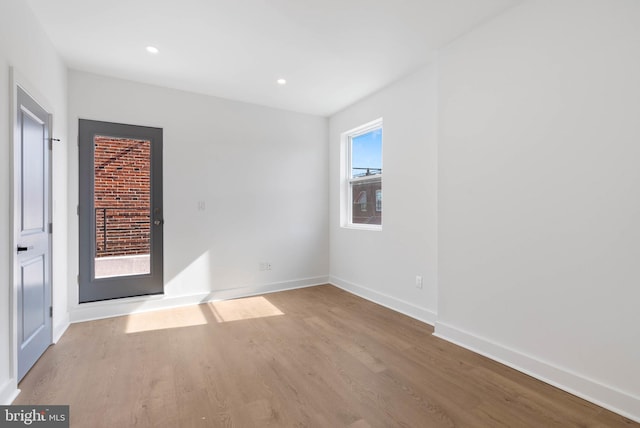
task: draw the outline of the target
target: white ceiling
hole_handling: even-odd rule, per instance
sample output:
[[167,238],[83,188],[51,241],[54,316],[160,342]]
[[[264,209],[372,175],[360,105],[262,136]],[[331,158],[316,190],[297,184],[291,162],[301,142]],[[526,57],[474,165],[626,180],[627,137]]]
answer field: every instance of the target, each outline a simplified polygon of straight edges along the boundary
[[[26,0],[70,68],[121,78],[301,112],[327,116],[376,91],[430,61],[434,50],[520,0],[54,0]],[[154,56],[145,51],[147,45],[157,46],[161,52]],[[287,80],[287,86],[277,86],[276,80],[281,77]]]

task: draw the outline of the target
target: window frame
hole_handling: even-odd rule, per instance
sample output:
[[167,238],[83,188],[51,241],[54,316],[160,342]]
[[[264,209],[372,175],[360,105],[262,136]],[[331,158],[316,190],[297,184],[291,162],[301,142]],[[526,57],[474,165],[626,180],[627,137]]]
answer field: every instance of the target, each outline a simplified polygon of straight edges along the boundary
[[[341,189],[341,228],[368,230],[377,231],[382,231],[383,221],[381,218],[381,224],[375,224],[353,223],[353,216],[354,197],[353,190],[354,184],[365,183],[371,181],[380,181],[381,191],[383,184],[383,170],[384,156],[381,152],[382,157],[381,164],[381,173],[369,176],[357,177],[352,177],[352,140],[357,137],[379,129],[382,133],[381,149],[383,152],[384,142],[383,118],[378,118],[341,134],[341,159],[342,157],[341,180],[342,184]],[[382,213],[382,206],[380,210],[376,209],[378,204],[374,200],[371,204],[367,200],[367,205],[373,205],[376,213]]]

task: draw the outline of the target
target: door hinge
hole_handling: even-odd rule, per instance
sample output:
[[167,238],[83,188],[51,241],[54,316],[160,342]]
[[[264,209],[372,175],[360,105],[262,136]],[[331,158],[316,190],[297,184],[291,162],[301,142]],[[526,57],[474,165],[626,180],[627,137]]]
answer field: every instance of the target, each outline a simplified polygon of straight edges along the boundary
[[52,234],[53,226],[51,222],[48,225],[48,233],[51,234]]
[[53,317],[53,308],[54,307],[50,306],[50,312],[49,310],[50,317]]
[[77,278],[77,282],[79,285],[80,281],[80,276],[78,273]]
[[60,142],[60,139],[50,137],[49,140],[49,150],[52,150],[53,148],[53,142]]
[[80,207],[78,204],[77,209],[77,214],[79,217],[80,213]]

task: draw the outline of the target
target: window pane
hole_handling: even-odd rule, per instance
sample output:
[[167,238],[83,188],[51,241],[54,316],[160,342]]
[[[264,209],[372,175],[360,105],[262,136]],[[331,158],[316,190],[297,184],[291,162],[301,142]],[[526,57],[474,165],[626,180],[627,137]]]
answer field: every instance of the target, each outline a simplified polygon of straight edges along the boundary
[[[382,174],[382,128],[378,128],[363,134],[351,138],[351,170],[352,178]],[[374,197],[369,200],[373,201]]]
[[106,136],[95,136],[94,141],[95,146],[94,157],[94,181],[95,235],[96,250],[95,259],[95,278],[146,274],[150,273],[150,141],[118,138]]
[[381,192],[382,180],[379,178],[373,178],[372,180],[360,181],[352,184],[353,205],[352,206],[352,224],[363,224],[382,225],[382,190]]

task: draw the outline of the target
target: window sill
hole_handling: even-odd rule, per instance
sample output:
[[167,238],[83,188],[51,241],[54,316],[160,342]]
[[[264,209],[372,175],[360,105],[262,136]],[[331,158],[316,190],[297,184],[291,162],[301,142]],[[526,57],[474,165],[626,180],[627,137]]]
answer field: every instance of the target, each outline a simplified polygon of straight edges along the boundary
[[347,225],[342,225],[341,228],[346,229],[360,230],[375,231],[382,231],[382,225],[377,225],[357,224],[345,224]]

